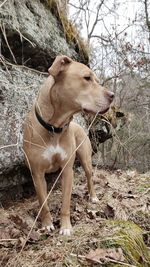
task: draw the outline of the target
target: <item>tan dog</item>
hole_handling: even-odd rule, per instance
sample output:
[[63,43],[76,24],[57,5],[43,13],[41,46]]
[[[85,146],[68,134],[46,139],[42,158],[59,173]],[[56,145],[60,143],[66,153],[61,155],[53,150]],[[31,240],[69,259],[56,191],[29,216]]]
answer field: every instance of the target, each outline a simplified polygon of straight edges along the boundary
[[[71,121],[74,114],[81,111],[96,113],[98,112],[102,114],[108,110],[114,95],[112,92],[106,91],[103,87],[99,85],[98,80],[94,73],[86,66],[72,60],[66,56],[58,56],[52,65],[49,69],[49,76],[42,87],[36,101],[27,117],[24,132],[24,149],[26,157],[26,162],[32,173],[36,191],[40,205],[42,205],[47,195],[47,187],[45,179],[45,173],[50,173],[63,168],[71,155],[78,145],[85,139],[86,135],[82,127]],[[73,176],[73,166],[75,158],[74,154],[67,165],[64,169],[62,175],[62,197],[61,220],[61,225],[60,234],[66,235],[70,235],[71,231],[70,214],[70,204]],[[84,142],[77,151],[77,154],[85,171],[87,178],[89,196],[92,202],[98,202],[93,186],[92,177],[91,150],[91,146],[88,136]],[[51,216],[47,202],[46,202],[43,207],[41,214],[42,225],[49,230],[53,230],[54,228]]]

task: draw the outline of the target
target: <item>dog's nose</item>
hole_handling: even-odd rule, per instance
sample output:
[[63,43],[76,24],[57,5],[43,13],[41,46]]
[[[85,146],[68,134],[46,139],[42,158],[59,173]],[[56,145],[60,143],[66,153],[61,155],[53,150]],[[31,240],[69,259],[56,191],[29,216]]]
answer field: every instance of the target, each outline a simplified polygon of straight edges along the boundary
[[106,95],[110,102],[112,102],[114,98],[114,93],[110,91],[106,91]]

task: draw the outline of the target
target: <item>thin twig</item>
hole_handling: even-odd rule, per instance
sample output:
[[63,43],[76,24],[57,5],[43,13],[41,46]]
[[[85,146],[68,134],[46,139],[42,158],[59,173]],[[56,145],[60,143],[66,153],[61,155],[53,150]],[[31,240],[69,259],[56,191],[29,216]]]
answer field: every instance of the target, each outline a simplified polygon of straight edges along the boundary
[[17,62],[12,50],[11,49],[11,48],[8,41],[5,29],[4,24],[1,24],[1,29],[6,43],[10,52],[15,63],[17,64]]
[[[137,266],[129,264],[124,262],[111,259],[107,259],[110,261],[108,262],[112,262],[127,266],[132,267],[137,267]],[[71,253],[70,255],[78,258],[85,259],[86,261],[86,256],[74,254],[75,253]],[[95,263],[104,264],[100,261],[95,259],[91,261],[94,263],[95,261]]]
[[32,142],[25,139],[23,141],[26,143],[28,143],[39,148],[43,149],[44,148],[45,149],[47,147],[43,146],[42,146],[38,144]]
[[[43,143],[46,149],[47,145],[46,142],[44,140],[40,134],[39,134],[37,130],[35,130],[35,129],[31,124],[27,123],[26,123],[28,127],[29,127],[36,132],[36,133]],[[32,141],[28,141],[28,143],[29,142],[30,142]],[[27,140],[24,141],[27,142],[27,141]],[[35,143],[34,145],[36,145]]]
[[10,147],[13,147],[18,145],[18,143],[14,144],[6,145],[0,147],[0,150],[3,149]]
[[36,70],[32,68],[30,68],[26,66],[17,64],[17,65],[11,63],[5,59],[3,59],[7,65],[14,66],[12,67],[18,68],[22,68],[32,71],[36,73],[41,74],[45,76],[48,76],[48,73],[47,72],[43,72]]
[[18,241],[18,239],[0,239],[0,242],[11,241]]
[[108,260],[111,262],[112,262],[123,265],[131,267],[136,267],[138,266],[133,265],[123,262],[111,259]]
[[29,42],[32,46],[33,47],[37,46],[36,45],[26,37],[17,29],[16,30],[19,34],[20,35],[20,39],[24,38],[25,40]]
[[146,195],[150,190],[150,188],[147,188],[145,192],[143,192],[143,195]]
[[0,4],[0,9],[7,1],[8,0],[4,0],[2,4]]
[[4,57],[5,56],[0,55],[0,64],[1,62],[4,66],[7,72],[12,79],[12,76],[7,66],[6,61]]

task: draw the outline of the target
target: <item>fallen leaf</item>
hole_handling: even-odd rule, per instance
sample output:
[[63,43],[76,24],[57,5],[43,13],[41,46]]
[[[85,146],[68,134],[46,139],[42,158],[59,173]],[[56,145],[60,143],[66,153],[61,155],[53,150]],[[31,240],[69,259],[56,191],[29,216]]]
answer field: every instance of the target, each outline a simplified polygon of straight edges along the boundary
[[124,258],[123,253],[121,248],[106,248],[108,249],[104,248],[98,248],[94,251],[95,250],[92,250],[84,257],[89,261],[101,263],[107,263],[112,261],[110,260],[123,262],[124,260]]
[[6,239],[6,240],[11,238],[9,231],[7,229],[1,228],[0,231],[0,240],[2,240]]
[[111,207],[108,203],[107,206],[106,206],[104,211],[106,218],[114,218],[115,214],[113,207]]
[[91,210],[87,209],[87,213],[90,219],[95,219],[96,217],[96,212],[98,211],[94,210]]
[[[26,221],[22,219],[19,215],[11,215],[11,217],[10,215],[11,219],[19,228],[25,235],[28,235],[29,232],[31,227],[28,225]],[[32,230],[32,232],[30,234],[30,239],[35,240],[33,241],[38,241],[40,237],[40,234],[34,230]]]
[[83,206],[79,205],[80,204],[76,203],[75,210],[80,213],[83,212]]

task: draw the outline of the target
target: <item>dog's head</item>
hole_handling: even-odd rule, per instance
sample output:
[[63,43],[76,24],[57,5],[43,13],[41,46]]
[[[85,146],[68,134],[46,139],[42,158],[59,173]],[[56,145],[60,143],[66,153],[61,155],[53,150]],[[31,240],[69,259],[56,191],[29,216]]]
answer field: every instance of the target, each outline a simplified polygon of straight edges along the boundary
[[99,80],[90,68],[85,65],[75,61],[66,56],[57,56],[53,64],[49,69],[49,73],[54,77],[55,81],[55,85],[59,91],[59,94],[66,105],[72,106],[75,110],[79,111],[83,110],[87,112],[94,113],[98,112],[101,114],[105,113],[109,108],[112,102],[114,97],[114,93],[107,90],[99,84]]

